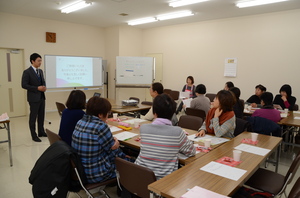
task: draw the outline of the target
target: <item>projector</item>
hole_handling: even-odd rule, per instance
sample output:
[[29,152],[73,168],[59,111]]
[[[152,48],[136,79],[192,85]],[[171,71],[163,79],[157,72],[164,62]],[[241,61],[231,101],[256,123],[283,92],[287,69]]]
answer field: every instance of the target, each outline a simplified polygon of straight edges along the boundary
[[137,106],[138,105],[138,101],[136,100],[122,100],[122,106]]

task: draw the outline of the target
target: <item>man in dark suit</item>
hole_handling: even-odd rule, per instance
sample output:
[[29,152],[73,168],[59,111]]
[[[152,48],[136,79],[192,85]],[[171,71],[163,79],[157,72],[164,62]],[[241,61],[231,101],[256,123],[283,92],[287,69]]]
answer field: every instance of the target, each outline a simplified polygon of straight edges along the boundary
[[[45,96],[44,92],[46,91],[45,81],[44,76],[42,70],[38,68],[41,66],[42,60],[41,56],[37,53],[33,53],[30,57],[31,66],[23,72],[22,79],[22,88],[27,89],[27,100],[29,104],[30,108],[29,127],[31,132],[32,140],[36,142],[42,142],[38,137],[48,137],[47,136],[44,129],[45,103]],[[36,130],[36,125],[35,123],[37,119],[38,125],[38,135],[37,137]]]

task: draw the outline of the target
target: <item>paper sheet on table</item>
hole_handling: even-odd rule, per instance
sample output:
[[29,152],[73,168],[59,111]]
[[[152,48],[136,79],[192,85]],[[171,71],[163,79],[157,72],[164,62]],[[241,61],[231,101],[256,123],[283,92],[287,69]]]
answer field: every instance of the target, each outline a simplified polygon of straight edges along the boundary
[[110,129],[112,133],[119,131],[123,130],[122,129],[115,126],[110,126]]
[[132,119],[124,121],[123,122],[131,124],[134,124],[135,121],[140,123],[143,122],[147,121],[147,120],[136,118],[134,119]]
[[202,188],[198,186],[195,186],[179,198],[199,198],[199,195],[201,195],[201,198],[229,198],[229,197],[222,195],[206,189]]
[[[178,156],[179,159],[183,159],[184,160],[188,158],[188,157],[181,153],[179,153]],[[198,145],[199,144],[194,144],[194,147],[197,147]],[[196,150],[196,154],[200,153],[201,152]]]
[[294,115],[296,112],[296,114],[300,114],[300,111],[293,111]]
[[117,139],[122,141],[127,140],[133,137],[139,135],[131,132],[121,132],[121,133],[113,135],[113,136],[117,138]]
[[281,118],[284,118],[288,116],[288,114],[286,113],[282,113],[280,114]]
[[300,119],[300,117],[294,117],[294,119]]
[[193,99],[194,98],[190,98],[188,99],[182,100],[183,104],[188,108],[191,106],[191,102]]
[[213,161],[209,163],[201,168],[199,169],[203,171],[204,171],[227,178],[233,180],[237,181],[238,179],[244,175],[247,171],[242,169],[237,168],[226,165],[216,162]]
[[178,96],[182,99],[185,98],[189,98],[190,92],[180,92],[180,96]]
[[206,134],[205,136],[201,137],[199,137],[195,139],[195,134],[191,135],[189,135],[188,138],[189,139],[195,142],[204,142],[205,139],[211,139],[211,145],[214,145],[222,143],[229,141],[230,140],[226,138],[222,138],[214,136],[208,135]]
[[250,153],[252,153],[258,155],[264,156],[270,152],[272,150],[268,149],[262,148],[255,146],[254,146],[247,144],[243,144],[243,143],[235,147],[235,149]]

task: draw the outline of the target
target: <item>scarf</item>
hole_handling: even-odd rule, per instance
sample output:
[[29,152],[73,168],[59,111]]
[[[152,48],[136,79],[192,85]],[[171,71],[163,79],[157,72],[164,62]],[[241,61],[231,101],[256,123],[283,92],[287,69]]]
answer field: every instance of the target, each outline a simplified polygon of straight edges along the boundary
[[[209,127],[211,123],[211,119],[214,118],[214,113],[215,115],[216,108],[211,108],[213,109],[210,109],[206,117],[205,124],[206,122],[206,129],[207,133],[211,133],[214,134],[214,129],[209,128]],[[234,116],[234,111],[227,111],[229,112],[222,113],[219,117],[219,125],[221,125],[225,122],[230,119]]]

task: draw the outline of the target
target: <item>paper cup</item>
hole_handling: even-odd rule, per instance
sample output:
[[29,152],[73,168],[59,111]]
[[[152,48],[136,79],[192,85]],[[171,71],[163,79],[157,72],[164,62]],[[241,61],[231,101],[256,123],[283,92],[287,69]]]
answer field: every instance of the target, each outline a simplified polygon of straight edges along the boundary
[[289,109],[287,108],[285,108],[284,111],[285,114],[287,114]]
[[209,148],[211,144],[211,139],[205,139],[204,142],[204,146],[207,148]]
[[113,113],[113,119],[116,120],[117,120],[118,114],[119,113]]
[[249,112],[250,110],[251,112],[252,107],[250,104],[247,108]]
[[234,161],[240,161],[242,151],[238,150],[233,150],[233,157]]
[[139,122],[138,121],[134,121],[134,128],[139,128]]
[[257,141],[258,133],[251,133],[251,140],[253,141]]

